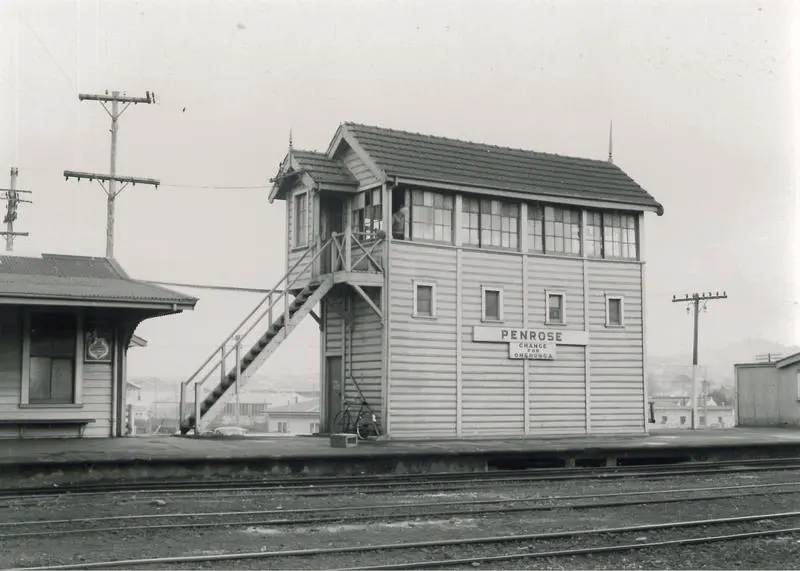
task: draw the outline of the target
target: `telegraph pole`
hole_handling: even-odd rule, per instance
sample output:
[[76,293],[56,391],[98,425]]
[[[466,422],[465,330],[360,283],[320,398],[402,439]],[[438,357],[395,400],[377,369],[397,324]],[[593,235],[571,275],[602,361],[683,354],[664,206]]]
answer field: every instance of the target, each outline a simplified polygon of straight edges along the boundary
[[10,184],[8,189],[0,189],[6,193],[4,198],[7,200],[7,211],[4,220],[6,224],[6,232],[0,232],[0,235],[5,235],[6,239],[6,251],[10,252],[13,251],[14,240],[14,236],[28,236],[29,232],[14,232],[14,223],[18,217],[17,209],[18,203],[32,203],[32,201],[18,198],[18,193],[24,193],[31,194],[30,190],[17,189],[16,186],[18,171],[17,167],[12,167],[10,171]]
[[[147,91],[145,97],[129,97],[125,95],[120,95],[118,91],[112,91],[110,96],[107,91],[105,95],[79,94],[79,100],[99,101],[111,119],[111,151],[109,175],[64,170],[64,175],[67,180],[71,177],[79,179],[84,178],[98,181],[105,192],[107,196],[106,256],[113,259],[114,247],[115,200],[128,184],[149,184],[157,187],[161,182],[155,179],[132,177],[120,177],[116,175],[117,136],[118,130],[118,119],[131,104],[150,104],[155,103],[155,94]],[[116,185],[117,181],[124,183],[117,191]],[[125,104],[120,111],[119,106],[120,102]],[[106,104],[111,102],[111,110]],[[108,188],[103,183],[104,181],[108,183]]]
[[702,300],[704,312],[707,309],[707,300],[722,299],[727,299],[727,295],[725,291],[720,295],[718,291],[716,293],[686,294],[681,299],[673,294],[672,302],[688,302],[687,309],[687,313],[694,309],[694,325],[693,348],[692,375],[692,394],[691,398],[692,408],[692,430],[698,429],[698,419],[697,402],[698,398],[697,389],[698,344],[699,320],[700,303]]

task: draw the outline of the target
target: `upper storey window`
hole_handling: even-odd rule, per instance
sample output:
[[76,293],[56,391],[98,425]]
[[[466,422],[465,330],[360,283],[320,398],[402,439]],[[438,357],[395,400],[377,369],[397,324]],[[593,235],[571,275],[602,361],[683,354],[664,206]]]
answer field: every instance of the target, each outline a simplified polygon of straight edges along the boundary
[[603,212],[589,211],[587,221],[587,256],[603,258],[637,259],[638,255],[637,240],[637,220],[635,215],[616,212]]
[[304,192],[294,196],[294,247],[302,247],[307,245],[308,237],[308,229],[307,225],[308,215],[308,193]]
[[476,198],[464,196],[462,206],[463,244],[481,247],[518,249],[519,245],[519,205],[515,202],[484,198]]
[[452,244],[453,236],[452,227],[454,199],[452,195],[432,191],[415,189],[411,191],[411,241],[428,241]]
[[383,229],[383,219],[381,195],[381,188],[360,193],[354,197],[352,209],[352,225],[353,231],[369,234],[373,234]]
[[578,209],[566,207],[548,206],[537,203],[529,203],[528,208],[528,251],[551,254],[572,255],[579,255],[581,238],[580,221],[580,213]]

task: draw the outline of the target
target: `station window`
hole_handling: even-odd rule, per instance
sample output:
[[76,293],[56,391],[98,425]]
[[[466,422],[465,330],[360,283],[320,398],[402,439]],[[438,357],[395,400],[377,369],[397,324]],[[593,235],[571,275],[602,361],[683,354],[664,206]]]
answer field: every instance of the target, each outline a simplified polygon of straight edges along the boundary
[[308,238],[307,225],[308,207],[307,209],[308,192],[303,192],[295,196],[293,204],[294,208],[293,224],[294,232],[294,238],[293,243],[295,247],[299,247],[306,246]]
[[661,424],[666,424],[668,419],[668,417],[664,415],[664,416],[661,417]]
[[76,400],[77,315],[71,313],[31,312],[30,316],[28,360],[28,393],[27,404],[73,404]]
[[433,318],[436,317],[436,291],[435,284],[425,282],[413,281],[413,317]]
[[519,245],[519,204],[515,202],[496,199],[466,197],[462,198],[462,216],[463,244],[482,247],[518,249]]
[[452,195],[432,191],[415,189],[411,191],[412,198],[411,203],[411,240],[441,242],[450,244],[453,240],[453,234],[452,230],[454,202]]
[[581,238],[580,221],[580,213],[578,209],[565,207],[547,206],[537,203],[529,203],[528,210],[527,230],[528,234],[528,250],[533,252],[568,255],[579,255]]
[[566,313],[565,309],[566,297],[564,293],[560,292],[556,292],[546,291],[546,324],[566,324]]
[[353,198],[352,215],[352,227],[353,231],[370,235],[383,229],[383,218],[381,194],[381,189],[375,189],[360,193]]
[[685,425],[687,420],[687,417],[685,416],[681,416],[680,419],[680,423],[681,425]]
[[624,301],[622,296],[606,295],[606,327],[624,327]]
[[796,373],[796,399],[800,401],[800,371],[799,369]]
[[481,286],[482,304],[482,321],[503,321],[503,292],[501,288],[496,288]]
[[587,216],[586,251],[588,257],[607,258],[638,259],[637,239],[637,216],[632,214],[608,211],[604,212],[588,211]]

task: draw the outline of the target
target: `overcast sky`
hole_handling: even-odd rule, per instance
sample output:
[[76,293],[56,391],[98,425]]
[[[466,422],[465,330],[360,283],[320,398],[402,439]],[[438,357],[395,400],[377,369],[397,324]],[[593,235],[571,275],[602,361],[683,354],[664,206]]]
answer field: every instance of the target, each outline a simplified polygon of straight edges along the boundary
[[[0,5],[0,188],[7,184],[9,166],[19,167],[18,187],[33,190],[34,206],[24,205],[16,228],[32,235],[17,239],[17,251],[105,255],[105,196],[97,183],[63,180],[63,169],[108,172],[110,120],[98,102],[79,102],[78,94],[118,90],[136,97],[155,91],[158,104],[131,106],[120,119],[117,170],[120,174],[161,179],[162,187],[130,186],[118,199],[115,255],[130,274],[142,279],[269,288],[285,273],[285,203],[267,204],[268,182],[286,151],[290,128],[297,148],[325,150],[340,122],[353,121],[507,146],[599,159],[606,158],[609,120],[614,119],[614,161],[665,205],[665,216],[647,215],[647,343],[651,355],[690,352],[692,323],[681,304],[671,303],[671,295],[725,288],[730,299],[711,303],[701,321],[701,353],[753,336],[787,344],[800,343],[797,156],[798,47],[798,2],[609,0],[605,1],[261,1],[1,0]],[[182,289],[201,298],[195,313],[146,321],[137,331],[151,346],[131,354],[130,375],[188,375],[260,298],[254,295]],[[310,318],[263,368],[263,372],[315,372],[319,361],[317,330]]]

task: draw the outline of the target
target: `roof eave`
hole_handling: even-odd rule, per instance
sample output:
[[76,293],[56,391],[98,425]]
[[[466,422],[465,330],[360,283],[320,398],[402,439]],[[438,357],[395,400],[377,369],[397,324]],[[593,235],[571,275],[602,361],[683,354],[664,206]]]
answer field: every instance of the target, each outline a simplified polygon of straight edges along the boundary
[[407,184],[439,188],[456,191],[486,192],[488,194],[499,193],[521,199],[551,201],[563,203],[602,207],[615,207],[620,208],[624,207],[638,211],[656,212],[658,216],[663,215],[663,207],[660,203],[650,204],[640,204],[603,199],[592,199],[565,197],[534,192],[530,193],[498,187],[489,187],[429,178],[416,178],[400,175],[395,175],[389,174],[399,184]]
[[123,309],[145,309],[163,311],[167,311],[171,313],[179,313],[185,310],[194,310],[198,300],[191,297],[192,301],[145,301],[106,299],[92,299],[63,296],[50,296],[17,294],[7,295],[0,294],[0,305],[53,305],[94,308]]

